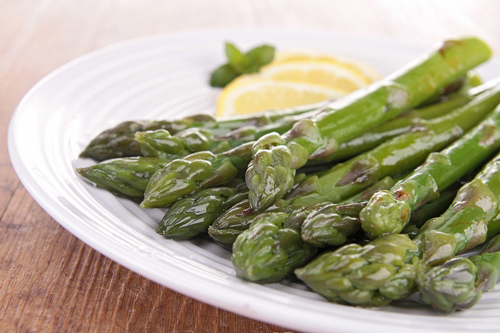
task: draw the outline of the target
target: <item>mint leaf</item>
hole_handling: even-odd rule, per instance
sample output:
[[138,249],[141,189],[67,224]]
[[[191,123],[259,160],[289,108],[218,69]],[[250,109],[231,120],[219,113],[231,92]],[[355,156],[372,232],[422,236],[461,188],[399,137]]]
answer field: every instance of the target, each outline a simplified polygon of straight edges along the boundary
[[225,52],[228,59],[227,63],[217,68],[212,74],[210,80],[210,85],[214,87],[224,87],[241,74],[246,73],[252,73],[259,72],[261,66],[263,66],[269,63],[273,60],[275,51],[274,47],[267,45],[258,46],[243,54],[234,44],[227,42],[225,44]]
[[228,63],[236,70],[240,72],[242,72],[245,67],[247,66],[248,60],[245,54],[244,54],[234,45],[228,42],[226,42],[225,47],[225,52],[228,59]]
[[275,48],[269,45],[263,45],[253,49],[246,53],[246,57],[250,58],[249,59],[251,64],[256,65],[260,67],[268,64],[273,60],[275,52]]
[[210,85],[213,87],[224,87],[241,74],[237,71],[230,65],[228,63],[217,68],[212,74],[210,80]]
[[241,72],[245,74],[254,73],[255,73],[259,72],[260,68],[260,66],[254,63],[250,63],[242,69]]

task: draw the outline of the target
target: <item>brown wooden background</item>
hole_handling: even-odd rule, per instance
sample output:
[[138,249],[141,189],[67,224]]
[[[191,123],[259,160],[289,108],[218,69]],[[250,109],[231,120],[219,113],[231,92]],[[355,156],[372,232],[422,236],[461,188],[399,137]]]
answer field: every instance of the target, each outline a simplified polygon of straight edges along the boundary
[[110,0],[0,0],[0,138],[0,292],[0,331],[125,331],[203,332],[281,332],[290,330],[245,318],[191,299],[150,281],[109,260],[71,235],[41,209],[20,183],[9,161],[6,142],[8,122],[21,98],[38,80],[67,61],[100,47],[132,38],[157,33],[221,26],[232,27],[270,26],[322,28],[331,30],[390,36],[431,44],[446,37],[465,34],[482,36],[500,55],[500,1],[456,0],[444,1],[382,0],[378,1],[310,0]]

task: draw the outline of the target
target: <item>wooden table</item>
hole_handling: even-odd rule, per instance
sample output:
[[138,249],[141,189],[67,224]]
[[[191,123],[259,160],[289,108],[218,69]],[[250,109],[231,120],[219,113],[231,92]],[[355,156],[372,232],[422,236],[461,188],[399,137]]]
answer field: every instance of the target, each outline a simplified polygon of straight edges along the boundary
[[337,31],[388,36],[430,44],[450,36],[469,34],[481,36],[500,54],[500,1],[408,1],[386,0],[377,1],[313,0],[226,0],[185,0],[181,1],[167,0],[88,0],[84,1],[52,0],[0,0],[0,132],[3,139],[0,149],[0,331],[121,331],[212,332],[272,332],[289,330],[253,320],[198,302],[148,280],[113,262],[80,241],[64,229],[38,206],[20,183],[9,161],[6,140],[8,122],[21,98],[33,85],[48,73],[70,60],[95,49],[117,42],[150,34],[220,26],[234,27],[271,26],[321,28]]

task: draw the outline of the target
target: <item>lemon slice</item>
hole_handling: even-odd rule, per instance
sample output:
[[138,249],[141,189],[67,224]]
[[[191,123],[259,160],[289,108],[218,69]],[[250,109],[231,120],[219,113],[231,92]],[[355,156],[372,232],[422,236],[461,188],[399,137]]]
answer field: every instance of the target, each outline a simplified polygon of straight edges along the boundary
[[331,63],[350,71],[354,74],[364,78],[370,83],[380,80],[382,78],[380,74],[368,65],[362,62],[353,60],[349,58],[316,50],[288,50],[284,51],[276,52],[275,58],[271,64],[272,65],[277,65],[286,63],[303,62],[322,62]]
[[269,64],[261,68],[259,73],[243,75],[237,78],[223,89],[217,100],[217,116],[221,117],[235,115],[252,114],[267,110],[288,108],[317,103],[331,99],[335,99],[361,88],[381,78],[377,72],[363,63],[339,56],[317,51],[300,50],[277,52],[273,61]]
[[300,61],[288,62],[267,66],[260,71],[260,75],[278,81],[287,81],[292,82],[314,84],[329,88],[335,88],[343,91],[349,93],[358,89],[372,82],[366,77],[353,72],[348,68],[339,64],[317,60],[304,61]]
[[222,117],[257,113],[265,110],[289,108],[301,105],[313,104],[330,99],[336,99],[346,94],[343,90],[310,84],[284,81],[278,81],[257,75],[246,75],[238,78],[224,88],[217,101],[217,116]]

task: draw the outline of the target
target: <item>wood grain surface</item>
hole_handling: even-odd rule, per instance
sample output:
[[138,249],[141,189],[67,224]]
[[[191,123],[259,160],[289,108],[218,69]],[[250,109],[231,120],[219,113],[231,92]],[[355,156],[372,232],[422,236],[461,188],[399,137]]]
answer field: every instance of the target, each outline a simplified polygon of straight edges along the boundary
[[6,138],[9,120],[20,100],[33,85],[51,71],[76,57],[103,46],[145,35],[211,27],[259,27],[264,26],[321,28],[332,31],[388,36],[405,40],[431,44],[446,37],[458,35],[478,35],[485,39],[499,55],[500,51],[500,1],[483,1],[415,1],[383,0],[379,1],[311,0],[210,0],[162,0],[0,0],[0,134],[2,139],[0,152],[0,331],[94,331],[231,332],[281,332],[293,330],[256,321],[201,303],[148,280],[108,259],[80,241],[64,229],[38,206],[20,183],[9,161]]

